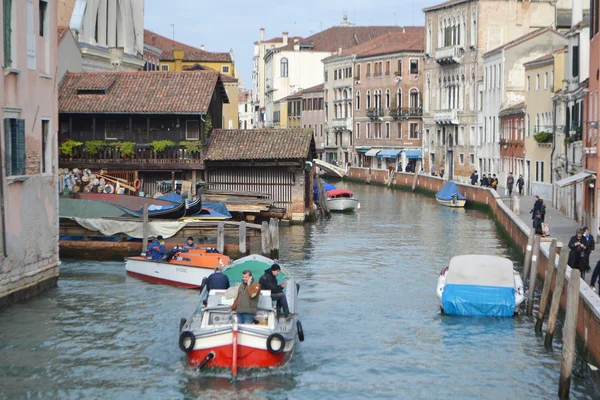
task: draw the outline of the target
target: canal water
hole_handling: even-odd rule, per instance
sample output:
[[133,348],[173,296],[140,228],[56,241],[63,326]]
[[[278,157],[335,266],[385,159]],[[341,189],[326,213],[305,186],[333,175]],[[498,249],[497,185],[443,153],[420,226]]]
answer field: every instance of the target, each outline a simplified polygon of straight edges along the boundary
[[[123,263],[64,261],[58,287],[36,298],[0,310],[0,399],[42,398],[253,399],[338,399],[371,398],[394,399],[512,399],[517,398],[556,399],[560,362],[560,348],[549,354],[534,333],[532,320],[522,316],[514,318],[468,318],[441,316],[435,291],[438,274],[454,254],[477,253],[514,257],[492,222],[484,213],[472,210],[454,210],[438,206],[434,199],[380,187],[343,183],[337,185],[350,188],[361,201],[361,209],[353,214],[335,215],[328,221],[281,229],[281,257],[300,283],[300,316],[306,336],[289,365],[278,371],[245,374],[234,383],[225,375],[193,371],[186,367],[185,357],[177,345],[179,319],[191,312],[198,298],[198,292],[150,284],[125,275]],[[583,399],[597,397],[591,379],[573,380],[572,398]]]

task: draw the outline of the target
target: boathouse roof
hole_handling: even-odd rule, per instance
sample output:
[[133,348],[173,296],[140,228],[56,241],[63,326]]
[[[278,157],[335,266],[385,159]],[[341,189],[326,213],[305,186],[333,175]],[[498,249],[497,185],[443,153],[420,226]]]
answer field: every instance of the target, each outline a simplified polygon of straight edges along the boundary
[[227,52],[211,52],[182,43],[158,34],[146,29],[144,31],[144,43],[151,45],[161,50],[160,61],[174,61],[173,50],[180,50],[184,52],[183,61],[214,62],[224,62],[231,63],[232,59],[231,54]]
[[79,114],[92,113],[126,114],[206,114],[216,89],[220,90],[224,103],[230,103],[219,73],[215,71],[187,71],[179,72],[141,71],[139,72],[94,72],[68,73],[62,81],[59,92],[59,112]]
[[312,159],[315,155],[315,145],[312,129],[257,129],[255,130],[216,130],[212,132],[205,161],[241,161],[264,160],[285,160]]

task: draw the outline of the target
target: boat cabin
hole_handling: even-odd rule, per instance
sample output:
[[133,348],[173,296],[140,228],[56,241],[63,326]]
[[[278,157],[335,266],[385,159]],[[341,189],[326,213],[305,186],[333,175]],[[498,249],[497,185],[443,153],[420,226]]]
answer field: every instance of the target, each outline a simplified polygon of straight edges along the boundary
[[[203,310],[201,328],[209,328],[233,324],[233,313],[229,311],[235,300],[235,296],[231,297],[227,295],[227,291],[233,288],[226,290],[211,290],[208,297],[207,304]],[[270,290],[261,290],[257,307],[257,312],[254,319],[259,323],[253,326],[263,326],[271,329],[275,328],[276,317]]]

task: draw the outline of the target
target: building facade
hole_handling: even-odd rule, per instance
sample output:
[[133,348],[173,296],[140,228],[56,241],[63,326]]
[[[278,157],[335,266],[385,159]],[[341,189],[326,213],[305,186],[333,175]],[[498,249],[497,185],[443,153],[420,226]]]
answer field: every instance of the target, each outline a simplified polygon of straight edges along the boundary
[[58,237],[58,194],[56,180],[58,154],[56,132],[58,124],[57,79],[57,2],[40,0],[35,2],[15,1],[5,2],[0,12],[3,28],[0,33],[3,45],[2,58],[3,75],[0,81],[2,132],[0,143],[2,150],[0,193],[0,295],[0,306],[32,296],[49,287],[55,286],[59,272]]
[[434,164],[437,170],[444,166],[448,178],[466,181],[474,170],[495,170],[500,166],[488,165],[477,167],[477,144],[484,141],[483,125],[478,122],[478,112],[482,112],[483,70],[483,54],[541,27],[554,26],[555,12],[552,2],[527,2],[479,0],[445,2],[425,9],[425,40],[424,123],[424,159],[425,169],[429,172]]
[[325,120],[324,99],[324,84],[322,84],[302,90],[302,111],[301,118],[303,129],[310,129],[314,132],[313,136],[315,141],[317,155],[320,159],[322,157],[324,146],[324,124]]
[[239,128],[244,130],[253,128],[252,109],[252,94],[250,90],[246,90],[238,92],[238,100]]
[[500,129],[499,141],[500,147],[499,155],[506,173],[497,175],[499,183],[504,187],[510,173],[512,173],[515,180],[515,188],[517,179],[522,173],[521,167],[525,156],[524,130],[525,116],[525,103],[522,102],[508,107],[501,110],[498,114]]

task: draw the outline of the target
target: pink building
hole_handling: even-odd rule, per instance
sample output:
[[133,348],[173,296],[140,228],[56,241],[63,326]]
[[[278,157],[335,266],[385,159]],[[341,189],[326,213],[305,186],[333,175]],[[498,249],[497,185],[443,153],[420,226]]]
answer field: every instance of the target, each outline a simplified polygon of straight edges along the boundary
[[0,11],[3,26],[0,32],[2,47],[2,63],[3,73],[0,79],[0,91],[2,98],[0,113],[2,119],[0,145],[2,149],[0,196],[0,305],[8,304],[34,295],[47,288],[55,285],[58,278],[58,229],[57,160],[57,104],[58,90],[56,77],[57,69],[57,13],[55,1],[39,0],[6,0]]
[[[324,84],[321,84],[302,91],[302,114],[301,119],[303,128],[313,129],[315,142],[323,143],[324,133],[324,129],[323,124],[325,119],[324,104]],[[317,146],[317,153],[322,152],[324,148]]]

